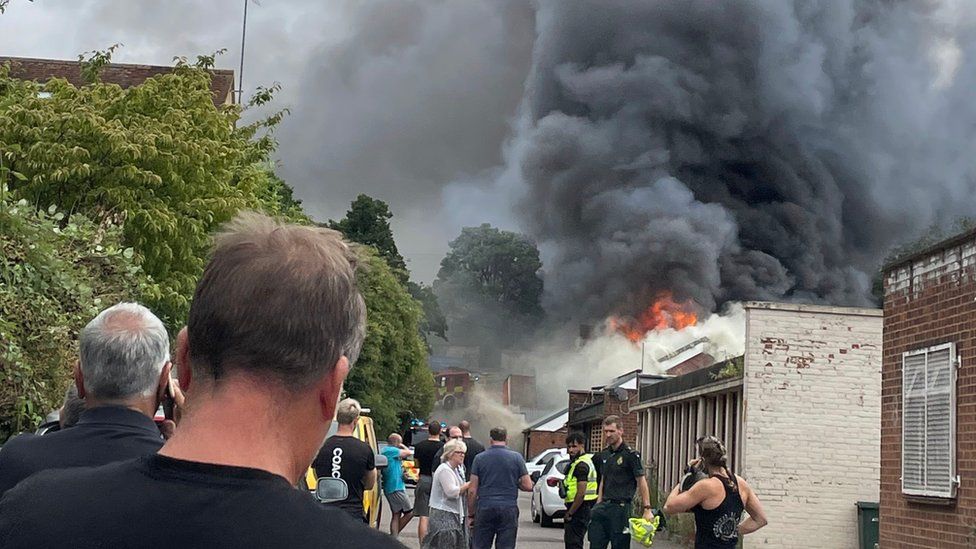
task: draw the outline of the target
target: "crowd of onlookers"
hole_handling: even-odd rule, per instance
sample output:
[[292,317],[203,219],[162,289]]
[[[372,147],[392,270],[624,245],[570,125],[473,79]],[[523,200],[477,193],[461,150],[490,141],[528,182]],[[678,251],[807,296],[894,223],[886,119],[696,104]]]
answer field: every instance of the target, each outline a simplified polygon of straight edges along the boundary
[[[434,549],[514,548],[518,529],[518,492],[534,489],[523,457],[506,446],[507,429],[493,426],[487,448],[476,441],[466,420],[442,433],[441,423],[429,422],[427,439],[408,448],[399,434],[391,434],[381,453],[388,463],[378,480],[373,449],[353,436],[361,410],[358,401],[338,398],[365,336],[366,309],[356,285],[356,252],[332,229],[281,224],[261,214],[243,213],[216,235],[214,249],[195,291],[186,324],[176,335],[174,349],[163,323],[146,306],[123,302],[103,310],[81,330],[72,386],[60,411],[61,430],[46,435],[22,434],[0,448],[0,548],[69,547],[130,547],[170,549],[174,547],[401,547],[396,537],[416,515],[421,546]],[[593,548],[626,547],[634,497],[639,493],[643,520],[653,517],[641,458],[623,442],[620,420],[612,416],[603,421],[604,451],[587,455],[583,435],[570,432],[566,440],[572,462],[564,480],[566,547],[582,547],[585,535]],[[702,481],[670,493],[665,512],[695,512],[700,547],[734,547],[738,537],[765,525],[762,509],[747,483],[725,467],[725,448],[717,438],[699,440],[699,460],[688,467],[700,469]],[[343,479],[348,497],[325,505],[297,486],[311,465],[319,476]],[[365,525],[363,495],[380,481],[391,512],[390,537]],[[402,461],[411,457],[418,464],[419,478],[412,502],[405,489]],[[326,439],[335,417],[337,432]]]

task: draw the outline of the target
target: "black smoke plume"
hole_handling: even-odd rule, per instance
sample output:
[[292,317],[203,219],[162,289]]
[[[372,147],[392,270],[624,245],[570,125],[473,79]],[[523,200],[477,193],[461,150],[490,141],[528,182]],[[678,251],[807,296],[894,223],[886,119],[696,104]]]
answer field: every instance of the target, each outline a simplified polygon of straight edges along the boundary
[[642,309],[663,289],[713,310],[728,300],[759,299],[818,301],[841,305],[870,304],[870,278],[891,245],[925,228],[973,211],[976,105],[970,98],[976,67],[973,5],[961,2],[828,1],[600,0],[538,0],[536,17],[537,35],[517,129],[509,145],[507,174],[515,173],[518,213],[525,229],[537,239],[546,256],[546,287],[549,311],[591,318]]

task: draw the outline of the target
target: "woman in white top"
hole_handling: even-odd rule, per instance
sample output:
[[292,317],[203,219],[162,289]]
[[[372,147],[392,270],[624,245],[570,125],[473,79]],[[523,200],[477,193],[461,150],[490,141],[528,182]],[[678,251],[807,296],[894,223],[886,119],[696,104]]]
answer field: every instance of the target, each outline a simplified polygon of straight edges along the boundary
[[454,439],[446,442],[441,456],[442,464],[437,468],[432,477],[432,487],[429,504],[430,510],[428,535],[424,538],[422,545],[423,549],[468,549],[467,532],[464,523],[464,495],[468,490],[470,483],[465,482],[460,468],[463,464],[467,446],[463,441]]

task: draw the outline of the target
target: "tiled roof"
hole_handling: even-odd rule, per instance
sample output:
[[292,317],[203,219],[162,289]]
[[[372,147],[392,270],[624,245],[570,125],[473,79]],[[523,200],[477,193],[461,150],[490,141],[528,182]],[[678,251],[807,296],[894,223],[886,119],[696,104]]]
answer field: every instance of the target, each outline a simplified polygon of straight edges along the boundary
[[[10,75],[15,78],[42,82],[54,77],[64,78],[76,87],[86,84],[81,75],[80,62],[76,61],[10,57],[0,56],[0,65],[10,62]],[[104,83],[113,83],[125,88],[140,84],[151,77],[172,72],[173,66],[161,66],[111,63],[102,68],[99,76]],[[220,105],[233,100],[231,94],[234,83],[234,71],[225,69],[212,69],[211,87],[213,91],[215,105]]]

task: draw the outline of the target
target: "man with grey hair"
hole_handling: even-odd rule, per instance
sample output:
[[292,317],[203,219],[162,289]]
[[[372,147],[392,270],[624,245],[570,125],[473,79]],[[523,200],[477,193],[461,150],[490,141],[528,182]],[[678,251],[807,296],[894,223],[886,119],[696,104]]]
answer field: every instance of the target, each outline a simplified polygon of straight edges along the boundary
[[166,392],[171,370],[168,335],[161,321],[148,309],[136,303],[120,303],[101,312],[81,331],[79,344],[80,358],[74,369],[74,381],[79,399],[83,399],[85,408],[74,427],[42,436],[23,434],[9,441],[0,453],[0,496],[24,479],[42,470],[101,465],[154,454],[163,446],[163,440],[153,418]]
[[239,215],[220,233],[191,303],[187,326],[177,337],[175,360],[187,401],[175,433],[157,455],[96,468],[43,472],[13,488],[0,502],[0,548],[13,549],[40,547],[137,547],[148,549],[182,547],[265,547],[366,549],[399,546],[395,540],[356,521],[334,507],[319,504],[307,491],[295,489],[329,432],[344,381],[360,350],[365,333],[366,307],[356,285],[356,256],[337,232],[323,228],[281,224],[268,217],[253,213]]
[[332,503],[359,520],[367,522],[364,507],[364,493],[374,487],[376,480],[375,455],[370,446],[356,437],[355,432],[361,413],[361,407],[357,399],[347,398],[339,402],[336,413],[337,432],[327,439],[312,464],[317,477],[326,477],[339,478],[347,482],[348,494],[345,500]]

